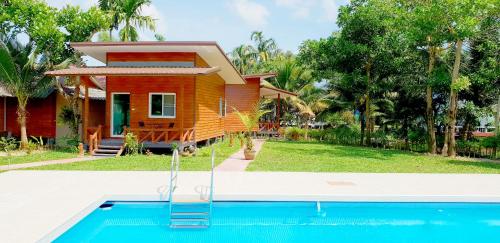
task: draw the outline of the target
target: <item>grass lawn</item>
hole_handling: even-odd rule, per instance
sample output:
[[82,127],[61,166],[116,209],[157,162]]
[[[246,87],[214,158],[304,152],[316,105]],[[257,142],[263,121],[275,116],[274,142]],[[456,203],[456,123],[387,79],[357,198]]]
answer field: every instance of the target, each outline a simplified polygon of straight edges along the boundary
[[47,151],[35,152],[31,154],[23,155],[0,156],[0,165],[16,164],[34,162],[44,161],[51,160],[64,159],[77,157],[77,154],[75,152],[71,152],[67,150],[45,150]]
[[[29,168],[33,170],[76,170],[99,171],[161,171],[170,170],[171,159],[171,155],[153,155],[149,156],[143,155],[138,155],[134,156],[122,156],[118,158],[111,158],[65,164],[51,165],[48,166]],[[198,151],[197,156],[191,157],[180,157],[180,169],[187,171],[202,171],[210,170],[210,155],[211,151],[209,147],[203,147]],[[228,147],[228,142],[217,144],[214,145],[216,152],[216,164],[219,164],[232,154],[239,150],[239,146]]]
[[351,172],[394,173],[500,173],[500,163],[484,162],[471,159],[454,159],[438,156],[432,156],[400,151],[344,146],[340,146],[320,143],[267,141],[255,160],[246,169],[250,171],[294,171],[317,172]]

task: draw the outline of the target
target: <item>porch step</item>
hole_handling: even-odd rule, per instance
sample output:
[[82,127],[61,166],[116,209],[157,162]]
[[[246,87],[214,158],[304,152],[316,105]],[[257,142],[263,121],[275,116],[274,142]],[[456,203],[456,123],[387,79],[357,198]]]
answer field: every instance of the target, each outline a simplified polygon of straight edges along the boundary
[[121,146],[115,145],[98,145],[98,149],[109,150],[120,150],[121,148]]
[[122,146],[112,145],[98,145],[97,149],[95,150],[94,151],[94,156],[99,157],[115,157],[119,155],[122,150]]
[[94,153],[95,154],[92,156],[96,157],[107,157],[111,158],[112,157],[116,157],[116,154],[102,154]]
[[102,149],[100,148],[96,150],[95,149],[95,153],[104,154],[115,154],[120,150],[118,149]]

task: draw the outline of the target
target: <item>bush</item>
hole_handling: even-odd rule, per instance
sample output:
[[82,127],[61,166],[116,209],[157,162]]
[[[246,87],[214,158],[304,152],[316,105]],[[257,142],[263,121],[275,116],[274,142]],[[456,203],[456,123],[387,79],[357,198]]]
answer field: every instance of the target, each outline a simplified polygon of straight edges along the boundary
[[126,154],[129,155],[137,155],[140,151],[142,148],[142,144],[139,143],[138,138],[135,134],[131,133],[127,133],[125,137],[125,144]]
[[308,131],[308,137],[315,140],[320,141],[324,140],[324,137],[326,133],[326,130],[314,129]]
[[408,139],[410,142],[422,144],[422,143],[426,143],[427,139],[427,134],[425,130],[423,129],[419,129],[415,130],[410,130],[408,133]]
[[332,143],[341,144],[345,144],[350,145],[359,143],[361,136],[361,132],[358,126],[350,126],[344,125],[346,126],[342,126],[325,130],[324,139],[329,142]]
[[499,148],[500,146],[500,135],[497,136],[489,137],[487,137],[485,138],[480,141],[480,145],[487,148]]
[[5,137],[1,137],[0,140],[0,149],[7,153],[9,156],[11,152],[11,151],[15,150],[18,146],[18,143],[14,138],[10,137],[11,138]]
[[374,140],[371,142],[378,146],[387,146],[391,143],[397,141],[391,133],[386,133],[386,132],[382,130],[378,130],[373,133],[372,134],[372,139]]
[[298,140],[302,139],[305,133],[306,132],[302,129],[297,127],[287,127],[285,130],[285,136],[286,138],[294,141],[298,141]]

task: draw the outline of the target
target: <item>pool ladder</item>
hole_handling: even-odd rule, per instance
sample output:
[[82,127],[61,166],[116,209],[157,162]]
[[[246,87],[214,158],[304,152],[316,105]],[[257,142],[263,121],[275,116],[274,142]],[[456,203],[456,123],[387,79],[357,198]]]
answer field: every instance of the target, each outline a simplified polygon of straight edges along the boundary
[[215,154],[214,148],[212,146],[211,153],[211,166],[210,187],[200,187],[200,196],[199,200],[177,201],[174,200],[173,195],[177,187],[177,183],[179,167],[179,152],[175,149],[172,156],[171,164],[169,196],[170,228],[208,228],[210,224],[213,205],[213,194],[214,176]]

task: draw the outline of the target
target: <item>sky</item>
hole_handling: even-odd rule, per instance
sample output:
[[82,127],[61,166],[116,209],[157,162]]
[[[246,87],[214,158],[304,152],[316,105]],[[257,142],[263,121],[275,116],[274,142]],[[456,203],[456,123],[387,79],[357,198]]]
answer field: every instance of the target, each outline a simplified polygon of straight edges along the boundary
[[[250,37],[251,31],[263,31],[265,36],[274,38],[281,49],[288,51],[297,52],[299,45],[306,39],[317,39],[328,36],[337,29],[336,20],[339,6],[346,4],[348,0],[152,0],[152,5],[143,9],[143,14],[152,16],[156,19],[157,33],[161,34],[171,41],[216,41],[221,45],[225,52],[229,52],[238,45],[251,43]],[[67,4],[78,5],[85,9],[96,4],[98,0],[46,0],[49,5],[60,8]],[[154,33],[147,31],[140,31],[140,40],[154,40]]]

